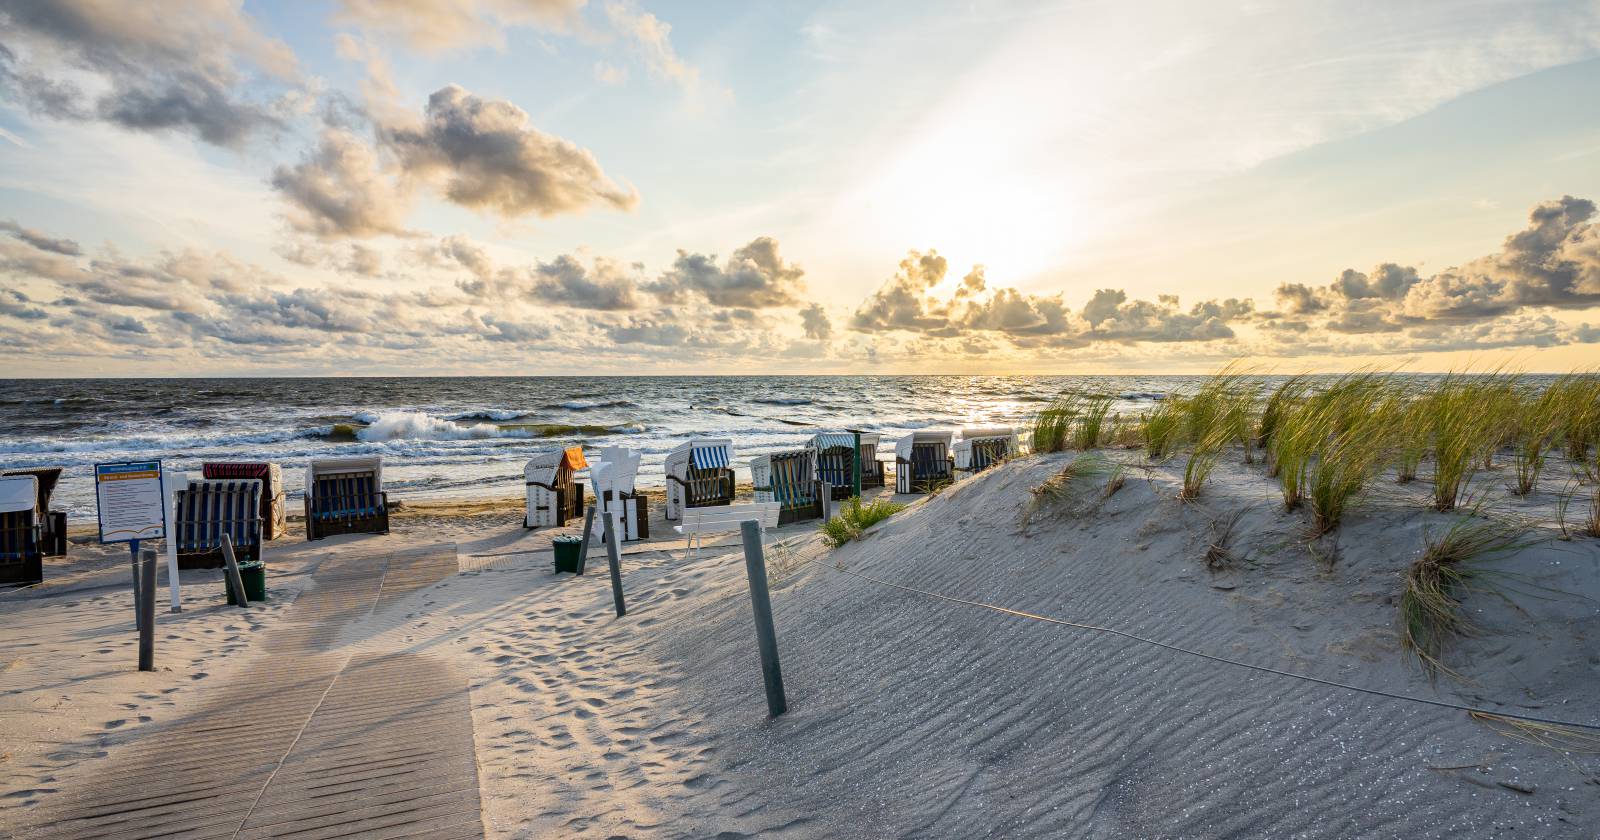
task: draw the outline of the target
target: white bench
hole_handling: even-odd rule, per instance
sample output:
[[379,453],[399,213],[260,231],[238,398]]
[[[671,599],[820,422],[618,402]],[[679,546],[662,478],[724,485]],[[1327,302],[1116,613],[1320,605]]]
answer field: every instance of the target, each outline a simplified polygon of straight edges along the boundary
[[683,509],[681,523],[674,526],[674,531],[686,537],[685,560],[689,559],[692,550],[703,544],[704,534],[739,532],[744,521],[755,520],[763,531],[776,527],[782,505],[778,502],[757,502],[744,504]]

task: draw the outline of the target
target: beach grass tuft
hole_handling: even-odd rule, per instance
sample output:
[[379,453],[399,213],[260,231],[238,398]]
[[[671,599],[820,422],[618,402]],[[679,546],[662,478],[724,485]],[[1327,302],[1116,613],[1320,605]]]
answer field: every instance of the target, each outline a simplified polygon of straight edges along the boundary
[[1176,395],[1168,395],[1141,416],[1141,430],[1147,457],[1151,460],[1161,460],[1170,455],[1176,446],[1186,411],[1185,399]]
[[1473,518],[1459,520],[1438,537],[1425,536],[1423,554],[1406,570],[1399,605],[1402,647],[1417,657],[1431,676],[1441,672],[1456,674],[1442,663],[1445,649],[1452,640],[1474,634],[1477,629],[1463,611],[1463,598],[1475,591],[1495,591],[1494,587],[1485,582],[1485,563],[1494,557],[1523,547],[1526,543],[1517,527],[1493,520]]
[[1099,454],[1091,453],[1077,456],[1040,484],[1030,489],[1032,501],[1027,512],[1029,516],[1043,506],[1071,509],[1087,495],[1093,479],[1102,476],[1120,476],[1120,469],[1112,466],[1108,460]]
[[863,531],[904,509],[906,505],[885,499],[879,499],[864,504],[859,496],[853,496],[842,503],[839,512],[820,526],[825,542],[834,547],[839,547],[859,537]]
[[1382,469],[1389,449],[1388,436],[1398,405],[1390,396],[1391,386],[1388,378],[1369,373],[1359,373],[1344,377],[1310,401],[1306,411],[1314,415],[1306,422],[1316,430],[1309,444],[1314,450],[1314,457],[1306,461],[1303,471],[1305,493],[1313,516],[1312,534],[1319,536],[1337,527],[1351,503],[1367,482]]

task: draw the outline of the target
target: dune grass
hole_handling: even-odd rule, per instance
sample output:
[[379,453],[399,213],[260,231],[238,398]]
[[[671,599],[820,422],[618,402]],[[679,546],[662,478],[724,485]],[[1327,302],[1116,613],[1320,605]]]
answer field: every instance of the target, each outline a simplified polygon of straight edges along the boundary
[[1552,399],[1556,404],[1554,411],[1557,415],[1557,434],[1563,451],[1569,460],[1577,464],[1590,481],[1600,480],[1600,471],[1590,459],[1590,450],[1600,445],[1600,375],[1589,372],[1569,374],[1561,379],[1550,388],[1558,394]]
[[1296,375],[1283,382],[1269,395],[1261,412],[1255,437],[1255,447],[1267,451],[1268,476],[1277,476],[1276,462],[1272,455],[1272,444],[1282,425],[1286,412],[1290,411],[1303,399],[1308,387],[1307,377],[1303,375]]
[[1307,421],[1316,431],[1310,443],[1315,456],[1306,462],[1303,473],[1305,493],[1313,516],[1312,533],[1319,536],[1337,527],[1351,503],[1369,480],[1383,469],[1389,450],[1389,431],[1393,425],[1398,405],[1391,397],[1391,384],[1389,378],[1369,373],[1346,376],[1311,401],[1306,410],[1316,416]]
[[1247,449],[1252,438],[1250,416],[1256,389],[1243,381],[1243,374],[1236,365],[1230,365],[1207,380],[1195,395],[1182,401],[1180,427],[1189,452],[1179,499],[1186,501],[1196,499],[1224,450],[1234,442],[1244,443]]
[[1516,478],[1513,490],[1518,495],[1527,495],[1535,490],[1548,453],[1561,426],[1565,390],[1559,381],[1554,385],[1541,391],[1524,389],[1518,393],[1511,408],[1516,422],[1511,437]]
[[1431,426],[1428,420],[1429,402],[1427,397],[1396,393],[1393,398],[1397,404],[1391,410],[1396,422],[1392,432],[1395,466],[1395,479],[1397,483],[1407,484],[1415,480],[1422,462],[1431,445]]
[[1486,563],[1495,557],[1519,549],[1527,544],[1517,529],[1504,523],[1486,519],[1461,519],[1437,537],[1425,536],[1423,554],[1406,570],[1399,605],[1402,648],[1415,656],[1432,677],[1440,672],[1456,675],[1443,661],[1446,647],[1454,640],[1473,634],[1478,630],[1464,612],[1463,600],[1473,592],[1497,592],[1496,588],[1487,581]]
[[1170,455],[1178,443],[1178,436],[1184,420],[1185,408],[1185,399],[1175,395],[1169,395],[1141,416],[1140,430],[1147,456],[1150,460],[1161,460]]
[[1072,448],[1082,451],[1096,448],[1105,438],[1107,420],[1113,401],[1112,397],[1105,395],[1090,395],[1083,401],[1081,409],[1072,426],[1071,439]]
[[839,547],[859,537],[863,531],[904,509],[906,505],[883,499],[879,499],[864,504],[859,496],[852,496],[841,505],[839,512],[820,526],[825,542],[834,547]]
[[1080,409],[1082,398],[1075,394],[1068,394],[1057,398],[1034,416],[1029,431],[1029,444],[1032,452],[1037,453],[1059,452],[1066,448],[1072,424]]
[[[1030,489],[1032,500],[1027,511],[1029,517],[1043,507],[1047,506],[1069,510],[1088,497],[1093,480],[1101,476],[1108,476],[1108,482],[1115,479],[1120,487],[1120,468],[1113,465],[1104,457],[1095,452],[1077,456],[1040,484]],[[1112,491],[1102,493],[1109,496]]]
[[1498,376],[1470,376],[1453,373],[1446,376],[1429,396],[1426,417],[1432,443],[1432,456],[1435,464],[1433,506],[1438,511],[1453,511],[1462,499],[1461,495],[1489,451],[1500,437],[1502,431],[1496,427],[1505,404],[1501,395],[1503,384]]

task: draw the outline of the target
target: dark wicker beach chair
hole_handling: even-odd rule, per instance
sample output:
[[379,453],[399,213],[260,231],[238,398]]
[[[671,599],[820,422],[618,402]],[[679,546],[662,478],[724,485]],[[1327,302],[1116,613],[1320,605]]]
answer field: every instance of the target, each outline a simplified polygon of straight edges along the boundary
[[39,504],[38,478],[32,475],[20,475],[0,478],[0,585],[27,585],[43,581],[44,532]]
[[174,535],[178,567],[182,569],[220,568],[224,564],[222,538],[225,533],[232,541],[237,561],[242,562],[260,559],[263,536],[263,519],[261,513],[262,482],[256,479],[192,479],[175,494]]
[[254,462],[211,462],[202,464],[203,477],[207,479],[238,479],[257,480],[262,486],[260,505],[262,522],[261,531],[263,540],[273,540],[285,535],[287,528],[286,494],[280,465],[274,463]]
[[53,493],[63,473],[63,467],[42,467],[7,471],[0,475],[12,477],[31,476],[37,478],[37,509],[41,531],[41,549],[44,556],[64,556],[67,552],[67,513],[50,509]]
[[307,540],[316,540],[335,535],[362,533],[388,534],[389,516],[387,497],[382,488],[382,457],[368,457],[315,459],[307,469],[305,505]]
[[953,479],[953,465],[949,452],[954,433],[947,431],[920,431],[909,434],[898,441],[896,447],[896,493],[922,493]]
[[825,503],[820,488],[822,482],[815,478],[814,456],[810,449],[771,453],[752,459],[751,467],[756,502],[777,502],[781,505],[778,521],[779,526],[806,519],[821,518],[824,514]]
[[569,520],[582,517],[584,512],[584,485],[575,480],[577,470],[589,467],[581,446],[536,454],[525,466],[525,483],[527,495],[527,505],[524,524],[526,528],[561,527]]
[[673,449],[666,458],[667,498],[664,514],[666,519],[675,520],[679,518],[683,509],[731,504],[735,493],[735,477],[731,466],[731,439],[694,438]]

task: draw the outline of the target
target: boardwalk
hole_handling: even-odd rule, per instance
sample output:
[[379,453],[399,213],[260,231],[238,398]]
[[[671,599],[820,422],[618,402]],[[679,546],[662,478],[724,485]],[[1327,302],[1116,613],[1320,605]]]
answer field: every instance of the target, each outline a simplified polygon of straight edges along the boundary
[[335,838],[474,838],[483,836],[467,682],[444,661],[406,651],[369,651],[340,642],[349,625],[400,598],[457,571],[453,547],[382,556],[329,557],[283,620],[260,638],[263,653],[242,676],[217,691],[198,711],[155,729],[89,771],[40,806],[17,836],[27,838]]

